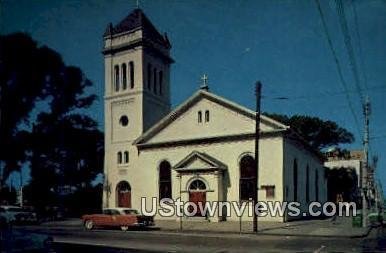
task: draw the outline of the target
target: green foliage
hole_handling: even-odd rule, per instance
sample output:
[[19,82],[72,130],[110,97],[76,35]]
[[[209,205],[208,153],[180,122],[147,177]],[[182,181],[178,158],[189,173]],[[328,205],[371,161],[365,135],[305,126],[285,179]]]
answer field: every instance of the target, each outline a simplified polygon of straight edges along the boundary
[[25,144],[24,139],[26,132],[18,130],[21,123],[28,123],[29,116],[36,102],[47,97],[49,92],[49,86],[47,79],[60,72],[64,65],[59,55],[52,50],[46,47],[38,47],[37,43],[32,40],[30,36],[20,33],[4,36],[0,36],[0,114],[0,138],[3,148],[0,154],[0,160],[5,168],[5,179],[12,170],[17,170],[21,162],[25,160]]
[[347,130],[339,126],[334,122],[329,120],[325,121],[320,118],[300,115],[296,115],[289,117],[285,115],[264,113],[265,115],[274,119],[284,124],[289,126],[298,133],[314,148],[318,150],[329,147],[337,145],[343,143],[352,143],[354,140],[354,135]]
[[16,191],[13,187],[11,188],[7,186],[7,187],[0,188],[0,205],[8,205],[15,202],[17,198],[17,194]]
[[[58,53],[46,47],[41,47],[27,35],[19,33],[0,37],[1,59],[1,88],[0,92],[1,128],[0,138],[7,148],[4,152],[0,152],[0,160],[5,166],[6,175],[15,170],[24,162],[29,162],[32,180],[28,187],[32,204],[41,205],[52,203],[59,195],[63,194],[63,189],[70,189],[70,191],[78,191],[90,188],[91,181],[103,170],[103,134],[98,130],[96,121],[83,113],[96,99],[95,94],[86,94],[85,89],[92,85],[79,68],[65,65]],[[48,108],[38,111],[35,122],[30,122],[30,114],[36,109],[35,104],[39,101],[46,102]],[[21,128],[22,123],[27,127]]]
[[357,184],[358,180],[358,176],[353,168],[352,169],[343,167],[335,169],[327,169],[327,178],[328,186],[327,184],[328,194],[328,200],[335,203],[337,194],[341,194],[344,201],[358,201],[359,194]]

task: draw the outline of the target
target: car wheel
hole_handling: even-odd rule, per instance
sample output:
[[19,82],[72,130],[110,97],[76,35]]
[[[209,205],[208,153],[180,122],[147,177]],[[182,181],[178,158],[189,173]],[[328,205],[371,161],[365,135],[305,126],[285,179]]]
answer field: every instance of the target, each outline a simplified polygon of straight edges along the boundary
[[122,231],[127,231],[129,227],[127,226],[122,226],[120,227]]
[[91,220],[86,220],[84,225],[87,230],[89,230],[93,229],[94,225],[93,221]]

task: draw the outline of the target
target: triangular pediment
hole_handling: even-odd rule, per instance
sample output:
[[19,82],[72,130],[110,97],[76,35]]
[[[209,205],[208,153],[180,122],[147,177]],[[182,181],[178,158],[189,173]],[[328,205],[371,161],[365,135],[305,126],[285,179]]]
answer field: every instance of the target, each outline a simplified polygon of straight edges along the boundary
[[174,168],[177,171],[196,171],[201,170],[199,171],[206,170],[221,170],[226,169],[226,165],[209,155],[208,154],[196,151],[194,151],[191,153],[175,165]]
[[[166,143],[177,142],[189,140],[194,140],[202,138],[216,138],[224,136],[234,136],[246,134],[254,134],[255,130],[255,112],[207,91],[200,90],[190,98],[142,135],[133,143],[139,145],[143,144]],[[270,132],[285,131],[289,127],[261,114],[260,128],[261,132]],[[209,111],[209,120],[206,122],[206,112]],[[199,111],[202,115],[201,123],[198,119]]]

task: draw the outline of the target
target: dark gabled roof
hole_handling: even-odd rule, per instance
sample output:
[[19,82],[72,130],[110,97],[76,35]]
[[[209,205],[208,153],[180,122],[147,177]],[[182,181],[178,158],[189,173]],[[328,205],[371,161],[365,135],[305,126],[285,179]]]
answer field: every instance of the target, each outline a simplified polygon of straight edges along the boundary
[[110,23],[107,27],[105,32],[103,36],[105,37],[122,33],[138,29],[142,29],[144,37],[154,40],[168,48],[172,47],[171,46],[166,33],[164,36],[160,34],[151,22],[146,16],[141,9],[137,8],[132,11],[129,15],[116,25],[114,26]]

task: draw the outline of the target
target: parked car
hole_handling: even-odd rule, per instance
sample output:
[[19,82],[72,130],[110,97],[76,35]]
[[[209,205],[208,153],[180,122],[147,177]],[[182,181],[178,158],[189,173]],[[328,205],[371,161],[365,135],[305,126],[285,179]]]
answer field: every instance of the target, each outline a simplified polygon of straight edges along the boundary
[[140,214],[136,209],[128,208],[108,208],[104,209],[102,214],[96,214],[86,215],[82,216],[83,223],[86,229],[89,230],[93,229],[95,227],[120,227],[123,232],[129,229],[129,227],[138,226],[142,227],[153,226],[154,224],[154,220],[153,216],[145,216]]
[[24,209],[18,206],[0,206],[0,217],[1,217],[8,223],[38,223],[38,219],[36,213],[26,209]]

